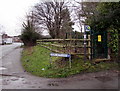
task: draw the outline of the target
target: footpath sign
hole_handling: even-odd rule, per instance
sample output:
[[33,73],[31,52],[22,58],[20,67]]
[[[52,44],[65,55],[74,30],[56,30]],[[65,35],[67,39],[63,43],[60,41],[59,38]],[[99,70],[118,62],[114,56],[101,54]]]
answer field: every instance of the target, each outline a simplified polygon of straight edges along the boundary
[[51,65],[52,61],[51,57],[53,56],[60,57],[68,57],[69,59],[69,64],[71,69],[71,55],[70,54],[66,54],[54,53],[50,53],[50,63]]
[[89,25],[85,25],[85,31],[90,31],[91,29]]

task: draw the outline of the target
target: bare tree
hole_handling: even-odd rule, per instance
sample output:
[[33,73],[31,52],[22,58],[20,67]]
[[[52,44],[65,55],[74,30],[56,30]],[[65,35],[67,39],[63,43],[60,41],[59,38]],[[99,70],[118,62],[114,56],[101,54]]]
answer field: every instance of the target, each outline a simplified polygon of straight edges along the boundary
[[31,12],[27,15],[26,14],[26,18],[27,20],[25,21],[29,20],[32,24],[34,27],[34,31],[40,34],[41,36],[43,31],[42,30],[40,31],[39,32],[40,28],[37,24],[36,19],[34,17],[33,11]]
[[59,1],[61,2],[57,1],[54,0],[50,2],[45,2],[36,4],[33,10],[33,14],[35,21],[35,22],[41,29],[48,30],[48,31],[52,38],[61,38],[61,36],[62,30],[61,32],[62,21],[64,18],[63,13],[62,13],[66,8],[67,7],[66,4],[68,2],[61,1],[63,2]]
[[80,29],[82,33],[82,25],[87,24],[86,18],[87,19],[91,17],[91,16],[95,16],[93,15],[97,13],[95,9],[96,9],[96,8],[99,3],[97,2],[79,2],[75,0],[76,6],[74,9],[75,15],[76,16],[75,21]]

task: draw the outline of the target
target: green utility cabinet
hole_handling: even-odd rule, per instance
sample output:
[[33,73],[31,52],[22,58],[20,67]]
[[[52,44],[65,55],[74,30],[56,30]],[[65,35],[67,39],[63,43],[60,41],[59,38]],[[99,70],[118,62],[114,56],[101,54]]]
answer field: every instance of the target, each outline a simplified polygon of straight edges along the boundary
[[91,31],[91,38],[92,52],[92,58],[107,58],[108,54],[108,50],[107,39],[107,31]]

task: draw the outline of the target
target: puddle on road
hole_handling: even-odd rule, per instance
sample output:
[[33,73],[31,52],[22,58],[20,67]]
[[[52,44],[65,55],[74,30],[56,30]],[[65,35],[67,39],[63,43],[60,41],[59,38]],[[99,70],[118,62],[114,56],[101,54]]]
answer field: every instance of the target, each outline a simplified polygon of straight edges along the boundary
[[95,78],[98,80],[104,82],[111,81],[112,79],[112,78],[105,76],[100,76]]
[[16,82],[21,83],[22,82],[26,82],[26,79],[25,78],[17,77],[11,77],[10,80],[12,82]]
[[20,77],[16,77],[12,76],[14,77],[7,77],[6,79],[6,77],[2,80],[2,84],[3,88],[10,88],[14,89],[18,88],[22,89],[21,88],[23,89],[24,87],[25,89],[28,88],[26,89],[33,88],[31,89],[36,88],[40,88],[39,84],[37,85],[30,82],[32,81],[28,81],[26,78]]
[[46,85],[50,86],[59,86],[59,84],[57,83],[50,83]]
[[7,78],[5,77],[3,77],[3,82],[2,80],[3,84],[3,85],[7,85],[11,84],[17,86],[21,85],[19,84],[23,84],[27,81],[26,80],[25,78],[17,77],[12,76],[14,77],[7,76]]

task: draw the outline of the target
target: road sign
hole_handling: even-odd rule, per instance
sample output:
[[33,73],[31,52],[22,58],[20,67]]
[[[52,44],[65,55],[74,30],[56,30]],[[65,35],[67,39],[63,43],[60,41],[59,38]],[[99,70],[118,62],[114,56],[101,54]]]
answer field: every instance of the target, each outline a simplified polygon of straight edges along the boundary
[[90,29],[91,29],[89,25],[85,25],[85,31],[90,31]]
[[51,56],[64,57],[68,57],[69,59],[69,65],[71,69],[71,55],[69,54],[64,54],[54,53],[50,53],[50,65],[52,63],[52,59]]
[[101,35],[98,35],[98,42],[101,42]]
[[64,54],[54,53],[50,53],[50,56],[54,56],[61,57],[70,57],[72,55],[68,54]]

